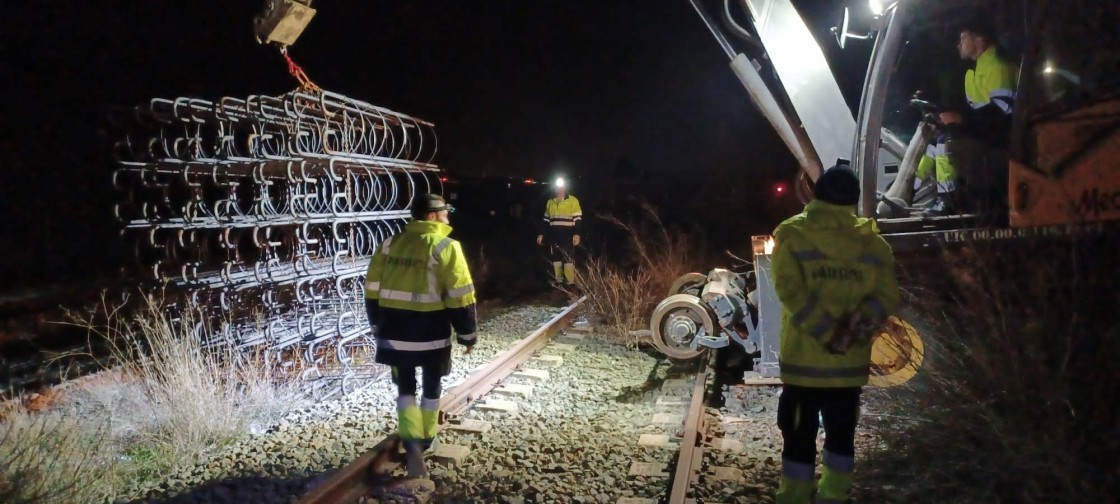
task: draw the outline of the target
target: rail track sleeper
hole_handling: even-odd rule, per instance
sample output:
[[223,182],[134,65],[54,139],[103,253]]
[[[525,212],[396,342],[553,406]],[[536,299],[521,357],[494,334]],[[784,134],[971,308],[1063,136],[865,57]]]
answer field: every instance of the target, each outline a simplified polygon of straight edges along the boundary
[[[536,352],[545,346],[563,326],[570,323],[579,307],[587,300],[583,296],[561,311],[536,330],[496,357],[491,362],[474,372],[464,381],[448,391],[440,400],[441,417],[445,420],[444,428],[448,428],[447,419],[453,419],[462,425],[467,419],[461,419],[461,415],[472,407],[500,404],[494,399],[489,399],[484,403],[477,403],[478,399],[484,397],[512,373],[515,368],[525,362]],[[394,434],[379,443],[350,464],[337,472],[299,500],[299,504],[352,503],[364,496],[371,495],[379,483],[368,475],[388,475],[403,463],[399,453],[399,437]],[[386,443],[391,439],[397,439],[396,444]],[[515,402],[507,401],[515,406]]]

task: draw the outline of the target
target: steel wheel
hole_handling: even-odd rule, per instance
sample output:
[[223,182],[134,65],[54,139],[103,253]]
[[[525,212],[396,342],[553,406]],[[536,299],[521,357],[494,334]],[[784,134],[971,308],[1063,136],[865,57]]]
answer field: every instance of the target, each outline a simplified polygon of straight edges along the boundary
[[691,272],[681,276],[674,280],[669,289],[667,296],[673,296],[677,294],[688,294],[699,297],[702,289],[707,280],[707,276],[700,273]]
[[707,335],[718,334],[719,327],[715,322],[716,318],[698,297],[688,294],[675,294],[661,301],[654,310],[650,323],[653,343],[655,347],[670,358],[681,360],[693,359],[703,353],[705,347],[689,348],[695,339],[702,334]]
[[878,387],[889,387],[904,384],[915,376],[923,363],[925,350],[923,342],[915,327],[897,316],[890,316],[882,331],[873,337],[872,344],[870,385]]

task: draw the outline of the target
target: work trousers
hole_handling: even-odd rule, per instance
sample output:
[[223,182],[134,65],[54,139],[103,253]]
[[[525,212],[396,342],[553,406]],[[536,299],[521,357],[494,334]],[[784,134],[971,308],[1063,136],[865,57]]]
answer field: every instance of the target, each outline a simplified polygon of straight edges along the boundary
[[963,208],[967,211],[981,214],[981,220],[986,222],[1001,223],[1005,220],[1008,209],[1008,157],[1006,151],[998,147],[967,136],[956,137],[947,146],[948,155],[961,178],[963,191],[958,191],[958,197]]
[[854,467],[854,442],[855,430],[858,422],[861,388],[815,388],[785,385],[779,398],[778,424],[783,436],[782,465],[782,479],[777,500],[778,504],[808,504],[812,497],[816,455],[816,437],[823,418],[825,433],[824,469],[817,490],[816,503],[841,503],[847,501]]
[[[392,380],[398,387],[398,396],[416,396],[418,383],[417,374],[417,367],[404,367],[392,366]],[[423,398],[430,399],[439,399],[441,394],[441,377],[440,368],[436,366],[424,366],[422,376]]]
[[438,433],[439,401],[441,390],[441,374],[437,366],[423,366],[423,396],[418,403],[415,396],[417,387],[416,366],[407,366],[401,367],[393,366],[392,371],[392,381],[398,385],[397,409],[398,413],[399,432],[407,450],[417,449],[426,450],[432,446]]
[[569,228],[563,229],[553,229],[549,230],[549,244],[550,252],[549,256],[552,262],[553,268],[554,280],[558,283],[573,284],[575,269],[574,265],[575,249],[573,242],[574,232]]

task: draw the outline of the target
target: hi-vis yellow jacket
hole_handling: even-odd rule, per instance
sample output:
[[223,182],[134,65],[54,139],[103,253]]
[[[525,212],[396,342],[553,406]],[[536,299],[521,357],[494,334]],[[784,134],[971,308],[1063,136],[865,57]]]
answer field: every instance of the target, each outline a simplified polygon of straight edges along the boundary
[[889,245],[879,234],[873,220],[855,217],[853,207],[839,206],[816,200],[807,204],[803,212],[781,223],[775,231],[775,246],[772,261],[776,291],[783,307],[781,322],[779,363],[782,383],[811,387],[860,387],[868,382],[871,346],[868,342],[854,344],[844,355],[831,354],[826,346],[836,327],[838,321],[857,310],[870,317],[884,319],[899,307],[900,295],[894,271],[894,259]]
[[975,68],[967,71],[965,77],[965,91],[970,106],[974,109],[979,109],[991,104],[997,106],[1004,115],[1009,115],[1013,112],[1014,94],[1018,71],[1015,65],[1000,59],[994,47],[989,47],[977,58]]
[[436,221],[412,221],[406,225],[404,232],[385,240],[371,259],[365,283],[365,297],[371,324],[376,327],[377,362],[392,365],[423,365],[433,359],[449,358],[453,325],[459,344],[472,345],[476,339],[475,291],[467,263],[459,242],[449,237],[452,227]]
[[558,201],[554,198],[549,198],[546,204],[541,232],[547,236],[567,237],[580,232],[582,221],[582,211],[578,198],[567,194],[564,199]]

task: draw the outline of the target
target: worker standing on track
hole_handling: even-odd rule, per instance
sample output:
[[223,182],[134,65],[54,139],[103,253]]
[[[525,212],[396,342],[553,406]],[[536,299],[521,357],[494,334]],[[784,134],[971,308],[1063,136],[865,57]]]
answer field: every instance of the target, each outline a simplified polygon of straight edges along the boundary
[[580,245],[580,235],[582,220],[582,212],[578,198],[567,194],[566,181],[559,177],[554,184],[555,197],[547,201],[540,233],[535,240],[538,245],[543,245],[547,236],[553,269],[554,281],[559,285],[574,286],[575,272],[574,260],[576,247]]
[[[414,200],[411,207],[412,222],[408,223],[403,232],[384,241],[371,259],[365,285],[366,310],[377,343],[376,362],[391,366],[392,380],[398,387],[397,406],[400,436],[405,446],[409,476],[415,478],[427,476],[422,453],[431,446],[437,434],[441,380],[451,369],[451,328],[457,333],[456,340],[470,352],[476,342],[477,324],[473,281],[460,243],[450,237],[449,212],[454,209],[438,195],[426,194]],[[416,404],[417,367],[422,368],[423,392],[421,401]]]
[[780,334],[780,373],[783,384],[776,420],[783,436],[782,473],[776,504],[808,504],[813,499],[818,417],[823,418],[825,434],[822,478],[816,488],[816,504],[848,502],[854,466],[854,437],[859,415],[861,387],[868,384],[872,337],[901,302],[895,273],[892,249],[880,235],[874,221],[854,215],[861,189],[857,176],[846,166],[828,168],[817,181],[814,200],[807,204],[803,212],[781,223],[776,229],[773,265],[776,292],[783,307]]

